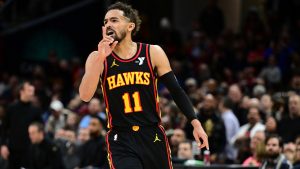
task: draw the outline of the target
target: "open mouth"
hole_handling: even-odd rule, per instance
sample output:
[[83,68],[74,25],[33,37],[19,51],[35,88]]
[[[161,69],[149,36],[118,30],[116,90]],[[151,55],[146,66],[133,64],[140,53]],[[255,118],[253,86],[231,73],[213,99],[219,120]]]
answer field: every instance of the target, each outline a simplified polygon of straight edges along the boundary
[[115,32],[114,30],[110,29],[108,29],[106,33],[107,35],[113,38],[114,38]]

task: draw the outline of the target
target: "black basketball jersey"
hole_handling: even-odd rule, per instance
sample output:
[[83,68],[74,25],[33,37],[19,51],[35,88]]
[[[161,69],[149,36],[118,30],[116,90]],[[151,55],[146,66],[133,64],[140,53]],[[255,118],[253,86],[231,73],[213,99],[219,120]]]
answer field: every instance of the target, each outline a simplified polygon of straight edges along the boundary
[[124,60],[120,58],[117,54],[113,53],[107,57],[104,63],[104,69],[101,77],[103,94],[106,106],[106,110],[108,119],[108,127],[116,126],[121,127],[129,127],[134,125],[145,126],[156,124],[160,122],[160,111],[158,103],[157,84],[157,77],[152,66],[149,51],[150,44],[137,43],[137,52],[132,58]]

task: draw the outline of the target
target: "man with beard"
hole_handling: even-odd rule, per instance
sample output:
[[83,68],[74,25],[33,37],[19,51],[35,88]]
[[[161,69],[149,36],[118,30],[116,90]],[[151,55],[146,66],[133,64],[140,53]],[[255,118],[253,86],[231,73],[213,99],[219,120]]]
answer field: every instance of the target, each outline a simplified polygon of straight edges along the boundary
[[107,155],[104,136],[102,134],[103,129],[103,125],[100,118],[96,115],[91,115],[90,121],[89,124],[90,135],[90,139],[81,146],[79,151],[80,161],[79,167],[82,168],[86,167],[103,169],[107,164]]
[[91,52],[86,62],[85,73],[82,79],[79,89],[80,98],[87,102],[92,98],[97,88],[98,82],[101,82],[108,118],[108,126],[110,130],[107,135],[106,140],[111,168],[120,169],[167,169],[172,168],[169,145],[163,128],[161,125],[161,116],[159,106],[157,88],[157,80],[162,81],[169,91],[175,102],[185,115],[194,128],[193,135],[198,143],[199,148],[204,148],[209,149],[208,138],[198,119],[197,119],[191,103],[186,94],[180,86],[171,68],[170,64],[166,55],[162,48],[156,45],[152,45],[134,42],[131,37],[138,32],[141,22],[137,10],[124,3],[118,2],[108,7],[104,20],[104,25],[102,28],[102,39],[98,45],[98,51]]
[[266,158],[262,165],[261,169],[292,169],[292,165],[290,163],[285,157],[282,153],[283,145],[282,139],[279,136],[275,135],[270,135],[266,140]]

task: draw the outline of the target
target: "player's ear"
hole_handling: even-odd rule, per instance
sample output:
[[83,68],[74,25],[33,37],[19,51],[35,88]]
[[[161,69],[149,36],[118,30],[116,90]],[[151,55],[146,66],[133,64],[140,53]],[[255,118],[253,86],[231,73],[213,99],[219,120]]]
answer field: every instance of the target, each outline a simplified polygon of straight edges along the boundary
[[128,29],[129,31],[133,31],[135,27],[135,23],[130,23]]

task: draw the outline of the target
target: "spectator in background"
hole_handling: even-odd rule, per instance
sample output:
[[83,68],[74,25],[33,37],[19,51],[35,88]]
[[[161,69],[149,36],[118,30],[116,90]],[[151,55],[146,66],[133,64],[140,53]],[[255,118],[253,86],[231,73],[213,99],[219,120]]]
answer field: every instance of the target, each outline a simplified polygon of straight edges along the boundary
[[300,144],[296,144],[296,150],[295,161],[293,165],[294,169],[300,169]]
[[78,132],[77,140],[75,141],[77,141],[77,145],[81,145],[88,141],[90,138],[90,132],[88,128],[80,128]]
[[65,143],[63,147],[62,148],[63,159],[64,165],[66,169],[74,169],[77,165],[78,167],[79,161],[79,156],[78,152],[79,146],[80,145],[76,144],[76,136],[75,131],[71,128],[65,127],[64,137],[65,141]]
[[[92,115],[95,115],[99,116],[102,121],[102,122],[106,121],[106,115],[103,111],[102,109],[100,100],[98,98],[95,98],[91,99],[91,100],[88,105],[88,114],[84,116],[81,120],[79,124],[79,128],[87,128],[89,125],[90,120]],[[104,127],[106,126],[105,124]]]
[[66,123],[65,127],[68,128],[73,131],[77,131],[78,125],[78,115],[76,113],[69,111],[68,110]]
[[231,108],[230,106],[230,108],[238,119],[240,125],[243,125],[247,123],[247,112],[243,111],[241,107],[240,106],[243,96],[243,94],[240,88],[237,84],[234,84],[230,86],[228,92],[228,97],[231,101],[233,103]]
[[276,135],[271,135],[273,136],[269,136],[266,140],[266,154],[267,156],[262,165],[260,169],[269,169],[273,168],[280,169],[292,169],[292,165],[290,163],[284,156],[282,153],[283,145],[283,143],[280,137]]
[[197,86],[198,88],[197,82],[195,78],[189,77],[191,78],[187,78],[184,83],[187,91],[187,94],[190,96],[195,93],[197,92]]
[[[182,164],[186,166],[202,166],[204,165],[203,161],[200,161],[198,157],[199,153],[200,155],[200,150],[198,148],[194,149],[193,150],[193,145],[192,141],[188,140],[184,140],[186,141],[181,142],[178,147],[179,147],[178,150],[177,156],[175,156],[172,158],[172,162],[174,163],[178,163]],[[195,151],[199,151],[199,152],[195,152]]]
[[67,116],[68,115],[64,114],[63,108],[64,110],[64,107],[61,101],[57,100],[53,100],[50,105],[50,109],[52,113],[51,114],[46,123],[46,130],[47,134],[49,134],[52,138],[53,136],[57,130],[62,128],[65,127],[67,118]]
[[257,131],[251,139],[250,144],[250,148],[252,155],[245,160],[242,165],[245,166],[254,166],[258,167],[261,166],[261,161],[264,154],[264,148],[265,150],[264,144],[266,137],[264,131]]
[[105,139],[103,135],[102,136],[103,127],[102,120],[96,115],[92,115],[90,121],[89,125],[90,135],[90,139],[81,146],[79,152],[80,160],[79,167],[83,168],[81,167],[101,168],[108,165],[107,157],[107,153],[105,143]]
[[277,128],[278,125],[276,119],[272,116],[269,117],[268,116],[265,124],[266,129],[265,127],[265,132],[267,137],[270,135],[278,133]]
[[273,110],[273,102],[271,96],[268,94],[264,94],[260,99],[260,111],[261,111],[263,116],[265,116],[262,118],[266,118],[274,115]]
[[295,159],[294,160],[296,153],[296,147],[295,143],[292,142],[284,144],[283,149],[283,153],[286,158],[289,162],[293,164]]
[[194,159],[194,157],[192,149],[192,142],[188,140],[187,140],[185,141],[184,141],[180,143],[179,142],[177,157],[179,159],[186,160],[190,160]]
[[45,134],[43,125],[40,123],[33,123],[29,126],[28,131],[31,142],[29,157],[30,165],[29,169],[63,169],[65,168],[63,164],[62,155],[59,148],[51,141],[45,138]]
[[240,126],[238,120],[230,108],[231,106],[232,108],[232,101],[228,98],[224,97],[226,98],[222,98],[219,104],[219,110],[221,113],[222,120],[224,121],[226,137],[226,145],[225,147],[226,163],[233,163],[235,160],[237,156],[237,151],[234,147],[231,141],[233,137],[237,134],[238,131]]
[[263,130],[263,131],[265,130],[265,126],[261,123],[261,117],[260,119],[259,109],[256,107],[250,107],[248,113],[248,123],[242,126],[241,127],[238,132],[234,137],[232,141],[235,142],[239,140],[248,139],[251,137],[253,137],[256,131]]
[[172,156],[176,156],[178,152],[178,147],[180,143],[186,140],[186,135],[184,131],[184,130],[177,128],[178,129],[174,129],[173,134],[170,139],[170,144]]
[[211,162],[216,163],[218,163],[219,158],[220,159],[219,155],[223,152],[226,144],[226,140],[225,127],[222,118],[218,115],[217,110],[217,104],[215,99],[213,95],[209,94],[207,94],[204,98],[203,107],[199,110],[199,114],[197,116],[203,127],[208,136],[209,141],[210,145],[210,149],[211,155],[210,153],[211,158]]
[[300,96],[296,94],[292,94],[289,98],[288,106],[289,110],[289,116],[279,121],[279,128],[278,133],[282,138],[284,143],[289,142],[293,142],[298,134],[300,133]]
[[261,117],[260,119],[259,109],[256,107],[250,107],[248,113],[248,123],[242,126],[241,127],[238,131],[236,135],[232,138],[232,143],[237,147],[238,151],[238,160],[239,162],[243,162],[247,157],[251,155],[250,153],[250,149],[249,144],[250,140],[254,135],[257,131],[265,130],[265,126],[261,123]]
[[267,67],[264,67],[261,71],[259,75],[259,77],[263,78],[267,83],[268,88],[272,88],[274,91],[274,87],[276,87],[277,89],[279,82],[280,84],[281,78],[281,73],[280,69],[276,64],[276,59],[273,55],[268,58],[268,63]]
[[7,108],[4,123],[4,135],[0,137],[3,139],[1,150],[1,156],[5,159],[9,159],[9,163],[10,169],[19,169],[22,167],[27,168],[29,164],[28,161],[28,154],[30,142],[28,135],[28,131],[27,130],[30,123],[35,122],[42,122],[41,111],[31,105],[31,101],[35,93],[35,89],[29,81],[25,81],[20,84],[18,88],[19,94],[19,98],[17,102],[12,104]]

